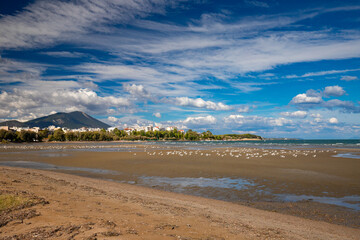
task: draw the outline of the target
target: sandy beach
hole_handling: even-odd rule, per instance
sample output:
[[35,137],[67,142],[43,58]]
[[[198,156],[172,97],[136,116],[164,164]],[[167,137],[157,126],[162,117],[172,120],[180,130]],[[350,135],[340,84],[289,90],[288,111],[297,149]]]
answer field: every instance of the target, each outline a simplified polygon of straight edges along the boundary
[[14,208],[6,214],[1,213],[0,224],[0,239],[149,239],[358,239],[360,230],[332,224],[260,210],[227,202],[184,195],[135,186],[46,171],[0,167],[1,194],[16,195],[31,199],[32,203]]
[[358,149],[304,149],[218,148],[195,149],[176,146],[120,143],[115,149],[113,145],[81,145],[73,144],[13,145],[0,149],[1,180],[1,196],[20,196],[25,202],[16,207],[1,213],[0,239],[42,239],[46,238],[61,239],[155,239],[357,239],[360,229],[359,209],[360,175],[360,161],[356,157],[359,153]]

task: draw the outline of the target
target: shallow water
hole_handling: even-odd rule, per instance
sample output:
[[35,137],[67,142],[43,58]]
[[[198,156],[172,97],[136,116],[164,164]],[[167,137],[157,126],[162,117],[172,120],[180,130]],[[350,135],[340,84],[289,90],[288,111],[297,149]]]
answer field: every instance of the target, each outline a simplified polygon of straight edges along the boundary
[[248,180],[241,178],[234,179],[228,178],[204,178],[202,177],[198,178],[194,178],[180,177],[176,178],[160,177],[152,176],[150,177],[140,177],[139,183],[144,185],[153,186],[165,186],[170,185],[176,187],[180,189],[190,187],[202,187],[200,188],[208,187],[217,188],[232,189],[241,190],[246,189],[250,186],[254,186],[255,184]]
[[[223,148],[224,152],[230,153],[227,148],[236,147],[273,149],[282,148],[287,149],[296,148],[300,151],[308,151],[300,148],[311,148],[320,144],[324,148],[331,146],[340,146],[345,148],[358,147],[357,140],[349,140],[339,144],[338,140],[322,140],[290,141],[228,142],[221,141],[207,142],[179,142],[115,143],[77,143],[25,144],[0,146],[0,148],[13,150],[6,152],[0,152],[0,165],[65,172],[78,175],[98,178],[150,187],[170,191],[229,201],[272,201],[287,202],[307,200],[341,206],[360,211],[360,196],[333,197],[353,194],[358,192],[348,192],[336,195],[337,188],[331,198],[321,191],[291,191],[287,181],[274,184],[265,184],[266,179],[259,175],[257,177],[267,186],[261,185],[253,179],[240,178],[244,175],[230,175],[222,174],[215,175],[213,169],[205,175],[200,175],[195,171],[187,177],[169,175],[157,176],[145,176],[148,172],[143,172],[138,175],[134,174],[134,166],[129,167],[127,173],[115,160],[111,166],[106,168],[111,170],[100,169],[105,166],[100,162],[89,169],[87,163],[80,167],[70,167],[61,165],[71,165],[71,161],[64,162],[63,159],[68,159],[79,152],[134,152],[144,152],[146,148],[146,153],[167,149],[184,151],[182,150],[216,149]],[[316,179],[331,179],[338,181],[334,176],[309,170],[293,169],[286,169],[286,174],[301,175]],[[150,163],[161,165],[157,158],[159,151],[152,161],[148,158],[128,163],[140,168]],[[352,152],[335,154],[331,157],[360,159],[353,148]],[[59,165],[45,163],[47,158],[52,158],[51,163],[58,162]],[[229,167],[236,166],[236,160],[232,163]],[[192,168],[193,162],[184,167]],[[106,154],[100,153],[99,160]],[[167,162],[165,155],[162,161]],[[273,150],[265,150],[266,154]],[[153,171],[152,175],[160,175]],[[315,185],[309,189],[317,189]],[[234,151],[235,156],[240,152]],[[285,192],[298,193],[297,195]],[[329,150],[334,154],[336,151]],[[329,152],[326,148],[324,152]],[[319,196],[310,196],[319,194]]]
[[74,171],[78,171],[91,173],[100,174],[110,174],[115,175],[119,174],[118,172],[109,170],[90,168],[84,168],[74,167],[60,166],[46,163],[27,161],[0,161],[0,165],[4,166],[15,167],[27,168],[43,170],[53,170]]
[[278,149],[316,148],[331,148],[344,149],[349,148],[360,149],[360,139],[322,139],[316,140],[312,140],[271,140],[249,141],[146,141],[136,142],[138,141],[130,142],[66,142],[42,143],[5,144],[0,145],[0,149],[79,149],[89,151],[126,151],[130,149],[136,151],[135,145],[142,145],[146,147],[154,146],[158,148],[164,149],[168,147],[175,148],[180,147],[184,149],[193,150],[204,150],[210,148],[242,147],[251,148]]
[[360,211],[360,196],[346,196],[341,198],[329,197],[320,197],[316,196],[300,195],[282,194],[278,194],[275,196],[278,196],[280,200],[290,202],[302,201],[304,200],[309,201],[313,201],[321,203],[330,204],[349,208]]
[[360,155],[359,154],[351,153],[340,153],[338,154],[333,156],[333,157],[346,158],[360,159]]
[[[235,193],[238,191],[245,191],[251,188],[251,192],[255,189],[254,195],[259,194],[267,196],[270,198],[275,196],[278,201],[291,202],[302,201],[304,200],[341,206],[355,210],[360,211],[360,196],[347,196],[339,198],[333,197],[286,194],[273,194],[271,189],[263,189],[252,180],[243,178],[207,178],[201,177],[197,178],[185,177],[180,177],[174,178],[154,176],[137,176],[135,181],[108,179],[109,180],[149,187],[153,187],[166,190],[205,197],[211,197],[223,200],[240,200]],[[0,165],[5,166],[57,171],[82,172],[82,173],[78,175],[84,176],[84,173],[94,174],[103,175],[105,180],[110,175],[120,176],[122,173],[114,171],[96,168],[92,168],[70,167],[38,162],[28,161],[0,161]]]

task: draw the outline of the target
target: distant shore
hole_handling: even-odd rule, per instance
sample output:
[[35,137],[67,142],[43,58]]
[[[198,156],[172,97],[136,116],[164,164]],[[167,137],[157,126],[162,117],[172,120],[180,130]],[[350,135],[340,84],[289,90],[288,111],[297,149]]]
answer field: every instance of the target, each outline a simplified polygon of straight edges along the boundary
[[[180,139],[182,140],[165,139],[153,140],[119,140],[105,141],[107,140],[101,141],[47,141],[49,140],[38,142],[30,142],[31,143],[80,143],[105,143],[107,142],[112,143],[110,142],[119,143],[124,143],[143,142],[143,143],[150,142],[207,142],[211,141],[218,142],[225,141],[223,142],[243,141],[264,141],[263,139],[245,138],[243,139],[238,139],[218,140],[186,140]],[[28,142],[0,142],[0,144],[15,144],[30,143]]]

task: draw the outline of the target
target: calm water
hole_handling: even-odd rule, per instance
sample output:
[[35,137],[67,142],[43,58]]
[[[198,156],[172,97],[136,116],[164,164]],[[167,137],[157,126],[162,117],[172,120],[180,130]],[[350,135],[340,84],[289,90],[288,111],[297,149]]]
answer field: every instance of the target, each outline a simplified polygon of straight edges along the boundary
[[18,149],[62,149],[64,148],[77,150],[75,149],[90,151],[137,151],[136,147],[132,145],[138,145],[140,144],[146,146],[154,145],[160,148],[172,147],[171,148],[177,147],[186,149],[199,150],[211,148],[238,147],[263,148],[266,149],[313,148],[330,148],[347,149],[351,148],[356,149],[360,149],[360,139],[349,140],[339,139],[327,139],[323,140],[272,140],[250,141],[158,141],[136,142],[80,142],[52,143],[8,144],[0,144],[0,148],[11,149],[13,148]]
[[324,140],[272,140],[250,141],[211,141],[175,142],[151,142],[160,145],[168,145],[190,147],[198,148],[205,147],[243,147],[268,148],[330,148],[360,148],[360,139],[356,140],[332,139],[328,139]]

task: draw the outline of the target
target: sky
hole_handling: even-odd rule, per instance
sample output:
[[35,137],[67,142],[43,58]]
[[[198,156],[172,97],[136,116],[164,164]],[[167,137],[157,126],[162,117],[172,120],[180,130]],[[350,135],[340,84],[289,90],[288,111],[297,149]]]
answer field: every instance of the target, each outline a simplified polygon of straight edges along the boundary
[[0,1],[0,121],[12,119],[24,121],[58,112],[83,111],[109,124],[120,128],[150,125],[166,127],[175,126],[180,129],[201,131],[210,130],[215,134],[232,133],[252,133],[267,137],[305,138],[309,139],[332,138],[360,138],[360,1],[314,0],[309,1],[281,0],[224,0],[220,1],[210,0],[181,1],[169,0],[30,0]]

